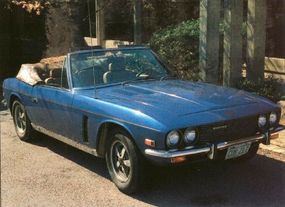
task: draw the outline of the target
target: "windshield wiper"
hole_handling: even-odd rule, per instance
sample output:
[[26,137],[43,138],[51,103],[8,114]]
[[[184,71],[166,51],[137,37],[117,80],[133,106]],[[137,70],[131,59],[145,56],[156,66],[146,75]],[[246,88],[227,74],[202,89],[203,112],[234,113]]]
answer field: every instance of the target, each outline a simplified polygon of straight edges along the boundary
[[175,79],[178,77],[175,75],[168,75],[170,74],[166,75],[160,78],[160,82],[161,81],[169,79]]
[[158,79],[147,74],[142,74],[135,79],[124,81],[123,80],[122,85],[124,85],[138,81],[149,80],[156,80]]

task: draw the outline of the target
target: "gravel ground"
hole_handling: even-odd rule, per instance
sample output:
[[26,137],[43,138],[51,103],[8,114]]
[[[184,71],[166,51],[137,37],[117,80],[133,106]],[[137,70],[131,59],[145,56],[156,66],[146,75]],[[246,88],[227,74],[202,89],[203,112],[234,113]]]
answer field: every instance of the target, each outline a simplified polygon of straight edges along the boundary
[[48,206],[132,206],[259,206],[285,206],[285,156],[261,149],[256,158],[248,162],[235,164],[207,163],[197,164],[186,167],[168,169],[162,168],[154,168],[152,179],[147,181],[148,186],[143,193],[133,196],[127,196],[118,191],[109,178],[104,160],[99,159],[43,135],[39,135],[36,140],[30,143],[21,142],[16,136],[10,114],[6,111],[1,111],[1,203],[3,207]]

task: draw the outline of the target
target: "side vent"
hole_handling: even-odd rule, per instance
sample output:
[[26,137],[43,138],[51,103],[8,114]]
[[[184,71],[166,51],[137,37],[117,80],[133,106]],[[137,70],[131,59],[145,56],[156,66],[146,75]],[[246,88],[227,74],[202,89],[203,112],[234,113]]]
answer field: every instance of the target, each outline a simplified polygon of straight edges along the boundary
[[83,140],[84,142],[88,142],[88,117],[84,115],[83,118],[82,122],[84,123],[82,123],[83,129],[82,130],[83,136]]

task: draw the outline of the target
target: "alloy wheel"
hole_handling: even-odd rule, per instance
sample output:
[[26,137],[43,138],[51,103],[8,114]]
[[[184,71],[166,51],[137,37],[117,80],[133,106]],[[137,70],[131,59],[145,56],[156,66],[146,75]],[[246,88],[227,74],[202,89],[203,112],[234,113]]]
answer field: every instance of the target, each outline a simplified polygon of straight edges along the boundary
[[26,125],[27,123],[25,111],[21,105],[19,104],[17,104],[14,109],[14,119],[17,131],[21,134],[25,133],[26,129]]
[[[130,159],[130,155],[128,149],[125,145],[125,144],[120,141],[121,140],[117,140],[112,144],[111,149],[111,162],[113,171],[118,179],[122,182],[127,182],[128,178],[129,179],[132,168],[131,162]],[[114,137],[118,137],[123,136],[118,134]]]

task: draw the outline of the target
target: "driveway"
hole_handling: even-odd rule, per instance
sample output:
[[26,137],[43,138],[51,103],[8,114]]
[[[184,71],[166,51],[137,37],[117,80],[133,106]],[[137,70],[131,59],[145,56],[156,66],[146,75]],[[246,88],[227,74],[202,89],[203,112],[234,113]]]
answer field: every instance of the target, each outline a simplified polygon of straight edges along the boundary
[[104,160],[96,158],[90,155],[68,146],[44,135],[40,135],[31,143],[21,142],[16,136],[10,114],[6,111],[1,111],[1,198],[2,206],[8,207],[43,206],[81,206],[179,206],[281,206],[285,206],[285,156],[277,153],[261,150],[254,160],[243,163],[215,164],[211,163],[195,164],[185,167],[168,169],[162,168],[153,168],[151,179],[146,181],[147,186],[144,192],[138,195],[130,196],[125,195],[118,191],[114,184],[110,181]]

